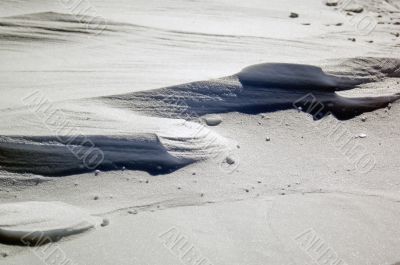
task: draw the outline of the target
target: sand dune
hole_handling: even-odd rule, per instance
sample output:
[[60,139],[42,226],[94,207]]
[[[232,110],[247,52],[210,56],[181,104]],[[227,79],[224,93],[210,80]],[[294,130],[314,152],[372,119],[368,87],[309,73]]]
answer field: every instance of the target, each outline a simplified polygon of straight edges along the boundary
[[38,246],[59,240],[64,237],[81,233],[101,224],[101,218],[93,217],[78,208],[59,202],[34,202],[29,202],[5,204],[0,205],[0,215],[2,218],[0,222],[0,242],[3,243],[30,246]]
[[[378,82],[390,77],[399,77],[400,61],[396,59],[374,58],[372,63],[364,63],[363,73],[357,69],[349,70],[353,75],[338,72],[334,75],[325,74],[320,67],[291,64],[263,64],[248,67],[236,75],[215,80],[197,82],[149,91],[93,99],[91,101],[105,103],[117,109],[126,109],[136,114],[120,113],[136,118],[133,125],[135,129],[127,135],[123,135],[127,123],[133,123],[132,120],[103,116],[95,117],[108,110],[97,103],[87,110],[87,118],[82,125],[88,128],[94,128],[105,134],[97,135],[90,135],[90,130],[82,128],[80,133],[87,135],[62,135],[68,130],[77,125],[70,122],[82,117],[70,114],[68,127],[57,128],[58,136],[35,136],[23,135],[19,138],[11,135],[1,138],[0,147],[0,167],[5,170],[22,173],[32,173],[49,176],[69,175],[97,170],[119,170],[123,168],[145,170],[153,174],[168,173],[199,160],[213,158],[216,153],[223,153],[230,148],[225,140],[202,125],[158,118],[148,119],[139,117],[138,113],[159,117],[188,120],[193,120],[207,114],[232,112],[236,111],[253,114],[282,110],[299,109],[312,115],[316,120],[324,118],[327,114],[332,114],[339,119],[349,119],[367,112],[386,107],[391,103],[400,98],[400,94],[380,97],[348,98],[337,95],[335,91],[348,90],[367,83]],[[32,105],[39,99],[31,99],[32,107],[25,110],[28,116],[47,107]],[[20,111],[17,115],[10,116],[21,125],[28,118]],[[62,114],[74,111],[73,107],[84,102],[71,102]],[[372,60],[359,58],[351,60],[356,62]],[[105,131],[109,123],[113,123],[113,129]],[[387,61],[388,65],[380,66]],[[108,122],[101,122],[107,118]]]
[[396,1],[232,0],[187,1],[183,0],[93,0],[89,1],[3,0],[0,6],[0,265],[81,264],[119,265],[216,264],[262,265],[267,264],[306,264],[393,265],[399,262],[399,152],[400,110],[399,5]]

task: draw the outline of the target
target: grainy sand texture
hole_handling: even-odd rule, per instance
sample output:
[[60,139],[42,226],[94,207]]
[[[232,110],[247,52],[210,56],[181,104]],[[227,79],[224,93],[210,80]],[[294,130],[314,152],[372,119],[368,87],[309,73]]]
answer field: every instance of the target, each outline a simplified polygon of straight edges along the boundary
[[115,0],[1,0],[0,9],[0,265],[81,265],[85,264],[154,265],[266,265],[327,265],[395,265],[400,263],[400,177],[400,0],[253,0],[247,1],[229,0]]

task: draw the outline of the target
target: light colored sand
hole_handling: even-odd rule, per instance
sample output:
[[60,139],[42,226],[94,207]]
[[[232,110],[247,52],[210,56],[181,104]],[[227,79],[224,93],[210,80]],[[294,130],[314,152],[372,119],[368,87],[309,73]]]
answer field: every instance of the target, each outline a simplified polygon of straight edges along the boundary
[[[237,143],[236,168],[233,172],[218,158],[192,165],[168,175],[154,177],[142,171],[120,171],[85,174],[42,182],[32,175],[20,176],[4,172],[0,182],[0,202],[5,203],[32,201],[60,201],[86,209],[88,213],[109,219],[110,224],[103,228],[62,240],[51,248],[62,252],[62,260],[77,264],[190,264],[182,253],[187,247],[192,245],[198,259],[212,264],[309,264],[330,248],[344,264],[394,264],[399,261],[399,203],[400,104],[395,102],[390,110],[384,109],[365,114],[365,123],[359,117],[342,123],[330,118],[323,123],[314,122],[308,115],[292,110],[261,115],[222,114],[223,123],[209,129]],[[18,131],[18,124],[13,124],[12,116],[22,110],[13,107],[24,105],[20,98],[39,88],[53,101],[130,92],[222,76],[237,72],[245,66],[265,62],[318,63],[322,60],[361,56],[395,56],[400,40],[389,33],[400,30],[398,25],[380,23],[370,35],[361,35],[356,32],[349,17],[319,1],[253,1],[195,2],[169,1],[138,1],[131,5],[127,0],[113,6],[104,1],[91,1],[101,15],[126,22],[167,29],[210,34],[206,35],[184,33],[134,30],[121,36],[99,36],[100,42],[95,38],[82,45],[78,41],[59,44],[49,43],[16,43],[1,42],[0,57],[2,61],[0,75],[0,109],[12,108],[1,112],[9,121],[0,125],[3,131]],[[48,264],[47,255],[37,249],[0,245],[0,264]],[[46,11],[66,12],[62,6],[42,0],[34,4],[21,1],[5,1],[0,16]],[[393,78],[347,94],[354,95],[397,93],[399,86]],[[186,248],[174,249],[167,239],[185,235]],[[354,156],[346,154],[341,147],[347,140],[361,149]],[[31,123],[34,132],[46,131],[33,114],[23,126]],[[372,155],[372,167],[361,167],[356,156]],[[387,8],[379,2],[365,0],[366,10],[377,16],[375,5]],[[383,18],[376,18],[386,23],[400,20],[397,13],[382,13]],[[325,244],[320,250],[306,248],[310,237]],[[85,112],[77,108],[76,123],[85,125]],[[289,19],[290,12],[300,13],[299,19]],[[363,132],[368,136],[363,139],[354,139]],[[158,37],[167,38],[168,46]],[[83,130],[100,130],[89,126]],[[341,22],[341,28],[332,25]],[[312,23],[306,27],[300,23]],[[354,37],[356,42],[348,41]]]

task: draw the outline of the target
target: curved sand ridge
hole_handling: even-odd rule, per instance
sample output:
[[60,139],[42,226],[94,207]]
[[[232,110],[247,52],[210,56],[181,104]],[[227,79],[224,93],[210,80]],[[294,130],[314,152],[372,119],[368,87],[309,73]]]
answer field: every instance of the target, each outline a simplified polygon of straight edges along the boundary
[[0,204],[0,243],[32,246],[36,246],[51,242],[55,242],[64,237],[84,232],[100,224],[103,219],[91,216],[84,211],[76,207],[60,202],[38,202],[33,201],[29,202],[24,202],[4,204]]
[[[400,77],[400,60],[383,58],[357,58],[348,60],[341,64],[328,66],[328,74],[317,66],[275,63],[256,65],[248,67],[236,75],[214,80],[197,82],[159,89],[134,93],[60,103],[56,109],[64,114],[58,120],[41,111],[51,106],[43,105],[35,106],[42,100],[37,94],[28,99],[30,106],[12,111],[1,117],[0,129],[0,168],[6,170],[16,172],[26,172],[49,176],[61,176],[82,173],[96,169],[105,170],[119,170],[123,168],[148,171],[152,174],[165,174],[202,159],[226,159],[235,145],[204,126],[193,121],[206,114],[223,113],[237,111],[252,114],[297,108],[311,115],[316,119],[321,119],[329,113],[342,120],[353,118],[363,113],[386,107],[390,103],[399,99],[400,94],[374,97],[343,97],[335,92],[363,87],[364,84],[374,84],[378,87],[383,85],[387,79]],[[1,124],[10,124],[11,120],[19,126],[11,128]],[[19,135],[21,132],[30,132],[25,135]]]
[[[0,168],[10,171],[23,173],[28,172],[48,176],[64,176],[92,171],[96,169],[105,171],[126,169],[139,170],[144,170],[152,174],[162,174],[169,173],[191,163],[212,157],[224,156],[231,148],[229,141],[200,124],[183,120],[145,117],[124,111],[111,109],[103,104],[91,103],[86,105],[84,109],[75,103],[68,103],[60,106],[68,123],[61,126],[54,124],[43,126],[34,113],[28,113],[25,109],[8,117],[20,120],[28,119],[33,122],[23,124],[17,130],[28,131],[31,126],[37,129],[29,136],[0,136]],[[10,135],[17,129],[3,128]],[[50,132],[54,132],[54,136],[46,136]],[[80,114],[87,117],[81,119]]]
[[[327,65],[328,73],[326,73],[319,67],[308,65],[273,63],[260,64],[247,67],[237,74],[227,77],[214,80],[196,82],[159,89],[128,94],[105,97],[105,101],[115,106],[122,107],[156,116],[175,118],[184,116],[189,117],[193,114],[201,116],[212,113],[223,113],[236,111],[253,114],[298,108],[313,115],[315,119],[320,119],[329,113],[341,120],[351,119],[363,113],[386,107],[390,103],[400,98],[400,94],[376,97],[370,97],[350,98],[341,96],[334,92],[361,88],[365,85],[373,83],[378,87],[390,78],[400,78],[400,60],[391,58],[352,58],[340,64]],[[313,104],[323,105],[322,111],[320,108],[313,109]]]

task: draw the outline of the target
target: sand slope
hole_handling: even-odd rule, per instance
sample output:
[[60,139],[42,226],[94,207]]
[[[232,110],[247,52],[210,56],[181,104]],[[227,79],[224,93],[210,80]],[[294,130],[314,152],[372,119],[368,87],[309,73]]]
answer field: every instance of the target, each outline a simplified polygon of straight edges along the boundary
[[[108,220],[102,229],[65,238],[54,244],[31,248],[0,244],[0,264],[100,264],[330,264],[397,264],[399,260],[399,159],[400,121],[398,55],[400,18],[396,1],[359,1],[364,12],[345,11],[341,1],[336,7],[314,0],[244,1],[233,0],[207,1],[115,1],[93,0],[94,13],[81,13],[59,2],[45,0],[25,1],[5,0],[0,3],[0,116],[0,159],[3,169],[0,174],[0,208],[7,209],[7,224],[0,217],[0,223],[17,227],[14,231],[24,230],[20,220],[27,220],[28,231],[76,227],[77,221],[99,216]],[[90,140],[105,149],[107,159],[100,172],[79,168],[83,164],[70,151],[64,136],[76,136],[77,156],[88,149],[81,140]],[[325,106],[323,114],[331,112],[335,114],[322,119],[306,104],[314,99]],[[370,33],[363,31],[357,23],[368,15],[377,23]],[[204,120],[211,113],[219,113],[215,119],[218,126],[207,126]],[[43,214],[49,217],[42,223],[33,222],[32,218]],[[108,22],[105,31],[97,31],[96,22]],[[298,18],[289,18],[291,11],[299,14]],[[11,216],[9,207],[20,210]],[[159,166],[169,169],[160,175]],[[39,175],[60,175],[65,177],[43,177]]]

